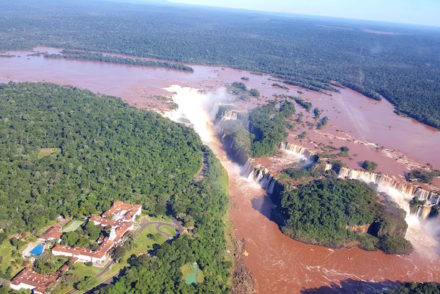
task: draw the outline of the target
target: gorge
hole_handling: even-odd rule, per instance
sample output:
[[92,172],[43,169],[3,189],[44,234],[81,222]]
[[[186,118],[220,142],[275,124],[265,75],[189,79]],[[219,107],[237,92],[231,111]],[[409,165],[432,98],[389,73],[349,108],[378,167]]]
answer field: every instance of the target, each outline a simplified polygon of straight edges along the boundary
[[[173,99],[182,111],[176,110],[169,115],[175,120],[184,117],[189,119],[194,128],[202,132],[201,136],[206,138],[205,142],[212,148],[228,171],[230,182],[230,192],[231,202],[230,215],[237,237],[244,237],[246,250],[250,256],[244,258],[255,282],[255,289],[262,293],[277,291],[284,292],[295,291],[324,284],[336,283],[348,278],[381,282],[387,279],[388,283],[376,283],[377,290],[392,284],[388,281],[418,279],[431,281],[438,269],[438,254],[428,255],[417,250],[408,257],[388,255],[378,252],[368,252],[357,248],[339,249],[329,249],[319,246],[309,245],[293,240],[282,234],[277,225],[271,219],[271,214],[274,204],[264,192],[271,194],[276,189],[277,181],[268,169],[250,159],[246,160],[244,165],[240,166],[230,160],[221,141],[222,135],[213,122],[223,119],[217,115],[220,104],[227,103],[225,96],[177,86],[172,86]],[[282,144],[297,161],[306,160],[312,153],[301,147]],[[224,120],[233,120],[238,117],[238,113],[226,112]],[[422,263],[424,268],[429,270],[421,270]],[[203,116],[205,121],[199,120]],[[289,266],[295,263],[295,267]]]
[[[270,77],[226,68],[194,66],[194,73],[190,74],[163,69],[133,67],[125,65],[107,64],[96,62],[64,60],[48,60],[41,56],[31,56],[29,52],[15,52],[16,58],[0,58],[0,77],[4,82],[13,81],[49,82],[59,84],[67,84],[104,94],[118,96],[131,105],[141,108],[152,109],[177,121],[192,125],[202,139],[214,152],[228,172],[230,184],[230,217],[236,238],[244,241],[244,248],[248,255],[242,257],[253,278],[256,291],[260,293],[274,292],[289,293],[339,283],[349,279],[374,282],[379,289],[395,281],[439,281],[440,268],[437,255],[428,257],[417,249],[409,256],[399,256],[387,255],[379,251],[369,252],[356,248],[333,249],[301,243],[283,235],[277,224],[270,219],[274,205],[265,189],[251,178],[257,178],[268,189],[273,186],[274,191],[276,174],[272,168],[255,160],[239,165],[231,161],[219,137],[215,122],[215,117],[221,104],[232,104],[241,111],[229,113],[229,120],[239,117],[244,110],[266,103],[266,98],[286,90],[271,87]],[[392,108],[384,101],[374,102],[362,97],[353,97],[351,91],[343,90],[340,96],[325,96],[302,89],[312,102],[321,108],[322,103],[329,105],[326,112],[331,121],[323,132],[343,136],[333,129],[343,129],[336,116],[340,118],[345,114],[330,109],[335,100],[347,103],[361,103],[366,116],[378,109],[392,116]],[[403,120],[408,137],[414,133],[417,138],[432,138],[425,147],[426,152],[420,153],[420,147],[408,145],[405,150],[408,157],[428,161],[436,151],[438,134],[412,121],[399,117],[397,121]],[[262,93],[262,98],[249,101],[236,101],[228,95],[224,85],[240,80],[241,76],[249,76],[248,86],[256,88]],[[304,146],[297,144],[289,146],[290,151],[279,161],[299,162],[315,154],[304,141]],[[379,139],[387,149],[397,147],[400,143],[393,140],[393,130],[398,129],[393,122],[393,129]],[[156,96],[172,97],[178,108],[172,113]],[[363,141],[376,139],[377,134],[368,132]],[[389,119],[394,121],[395,117],[379,116],[381,120]],[[310,132],[312,139],[321,134]],[[290,92],[301,89],[289,86]],[[294,140],[288,139],[289,145]]]

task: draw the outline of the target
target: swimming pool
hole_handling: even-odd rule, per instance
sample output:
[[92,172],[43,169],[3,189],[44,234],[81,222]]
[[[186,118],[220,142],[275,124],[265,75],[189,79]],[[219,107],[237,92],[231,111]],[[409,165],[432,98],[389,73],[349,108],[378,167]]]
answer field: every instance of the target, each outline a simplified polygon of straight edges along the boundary
[[43,244],[39,244],[36,246],[30,251],[31,255],[39,256],[43,253],[44,249],[44,248]]

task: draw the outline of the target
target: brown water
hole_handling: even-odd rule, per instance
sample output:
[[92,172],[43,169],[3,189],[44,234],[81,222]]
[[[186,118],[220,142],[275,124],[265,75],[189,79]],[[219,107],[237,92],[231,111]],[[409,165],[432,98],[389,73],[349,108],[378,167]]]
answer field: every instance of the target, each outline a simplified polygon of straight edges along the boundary
[[[367,252],[356,248],[350,249],[333,250],[322,247],[308,245],[292,240],[281,233],[276,224],[267,218],[272,205],[262,189],[240,176],[238,167],[228,160],[222,147],[214,135],[208,143],[228,171],[230,182],[231,220],[234,226],[236,237],[246,239],[246,249],[249,254],[245,261],[255,280],[256,288],[259,293],[296,293],[303,289],[328,285],[349,279],[371,281],[440,281],[440,264],[438,258],[425,258],[419,252],[406,257],[389,256],[379,252]],[[0,81],[43,81],[89,89],[94,92],[117,96],[137,107],[160,108],[160,104],[152,96],[170,94],[162,88],[175,84],[207,90],[214,90],[228,83],[239,80],[241,76],[247,76],[251,78],[247,84],[258,89],[269,100],[273,94],[285,93],[287,91],[273,88],[268,76],[253,75],[242,71],[201,66],[194,66],[195,72],[191,74],[162,69],[144,68],[131,66],[67,60],[55,60],[29,56],[23,52],[14,52],[20,57],[8,58],[0,58]],[[339,130],[356,138],[381,145],[400,152],[417,161],[430,162],[436,166],[440,166],[439,148],[440,144],[440,132],[409,119],[396,116],[392,111],[392,106],[385,101],[375,102],[347,89],[332,97],[326,95],[302,90],[310,100],[324,110],[330,121],[328,127],[324,128],[323,134],[340,134]],[[241,102],[244,107],[251,107],[267,99],[261,97],[260,101]],[[289,91],[296,94],[295,87]]]
[[[375,143],[380,146],[401,152],[412,159],[422,163],[429,163],[440,169],[440,131],[417,122],[394,114],[392,105],[386,101],[377,102],[351,90],[345,89],[330,96],[325,94],[292,87],[288,91],[272,87],[273,79],[266,75],[257,75],[242,71],[226,68],[199,66],[193,66],[194,74],[158,68],[150,68],[85,61],[80,61],[57,59],[46,59],[41,56],[27,56],[32,52],[7,52],[18,56],[14,58],[0,58],[0,81],[43,81],[89,89],[95,92],[120,97],[129,103],[138,107],[157,108],[158,101],[150,98],[156,95],[164,95],[169,94],[162,89],[173,84],[196,87],[202,89],[214,89],[239,80],[244,76],[250,77],[249,81],[245,82],[249,88],[257,88],[265,98],[255,99],[241,103],[245,107],[253,107],[257,104],[265,102],[275,94],[285,94],[301,96],[311,101],[314,105],[324,110],[323,114],[329,117],[329,123],[324,132],[340,135],[337,130],[342,130],[356,139]],[[59,49],[39,47],[39,51],[55,52]],[[302,95],[297,94],[297,90],[304,91]]]
[[[379,251],[369,252],[356,248],[334,250],[319,246],[308,245],[291,239],[282,234],[276,224],[268,218],[273,205],[263,189],[257,184],[240,175],[240,167],[229,160],[217,136],[207,113],[210,113],[210,102],[215,101],[216,95],[221,99],[218,93],[199,94],[193,89],[173,87],[172,91],[177,93],[174,100],[179,105],[179,109],[170,117],[176,120],[181,116],[188,117],[204,141],[214,152],[228,172],[230,187],[230,217],[234,227],[236,236],[245,240],[245,248],[249,254],[244,260],[254,279],[257,292],[262,293],[297,293],[305,289],[327,286],[347,280],[366,281],[370,283],[389,281],[440,281],[440,260],[437,255],[425,256],[425,252],[416,252],[409,256],[399,256],[387,255]],[[356,286],[352,285],[349,290],[353,292]]]

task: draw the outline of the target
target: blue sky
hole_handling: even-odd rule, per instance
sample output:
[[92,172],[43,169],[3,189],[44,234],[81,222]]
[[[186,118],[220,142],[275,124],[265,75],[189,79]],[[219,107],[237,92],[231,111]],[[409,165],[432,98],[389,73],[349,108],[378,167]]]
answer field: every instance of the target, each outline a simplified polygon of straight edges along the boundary
[[168,2],[235,8],[254,10],[300,14],[336,17],[390,22],[434,26],[440,27],[440,0],[171,0]]

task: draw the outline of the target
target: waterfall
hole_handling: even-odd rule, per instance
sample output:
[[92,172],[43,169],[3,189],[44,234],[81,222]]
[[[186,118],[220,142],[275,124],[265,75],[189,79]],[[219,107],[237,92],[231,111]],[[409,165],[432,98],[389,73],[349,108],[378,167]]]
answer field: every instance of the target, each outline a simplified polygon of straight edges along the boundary
[[269,171],[269,170],[261,165],[255,165],[250,158],[243,167],[242,172],[243,176],[247,178],[251,181],[253,181],[260,185],[264,189],[265,189],[268,194],[272,194],[273,193],[276,182],[273,176]]
[[[343,178],[354,179],[362,181],[368,184],[374,184],[378,186],[378,192],[382,192],[390,196],[396,202],[404,209],[409,212],[409,203],[414,197],[425,202],[423,206],[423,213],[415,213],[424,219],[428,217],[430,213],[425,211],[430,211],[432,207],[440,204],[440,194],[435,192],[425,190],[420,187],[416,187],[411,184],[402,182],[389,176],[377,173],[351,169],[343,167],[340,171],[338,177]],[[401,194],[400,197],[396,195]]]
[[307,149],[301,146],[293,144],[287,142],[283,142],[279,145],[280,149],[288,154],[292,155],[298,159],[301,160],[309,160],[312,158],[313,154]]
[[[405,221],[409,225],[405,236],[413,245],[417,251],[428,257],[432,257],[438,255],[440,237],[439,222],[439,218],[433,219],[428,218],[434,205],[438,205],[439,201],[439,195],[434,192],[430,192],[407,183],[403,183],[389,176],[364,171],[341,168],[339,175],[340,178],[354,179],[362,181],[368,184],[375,184],[377,187],[377,191],[386,195],[401,208],[406,211]],[[420,200],[427,200],[424,204],[419,206],[411,214],[410,201],[415,197]]]

